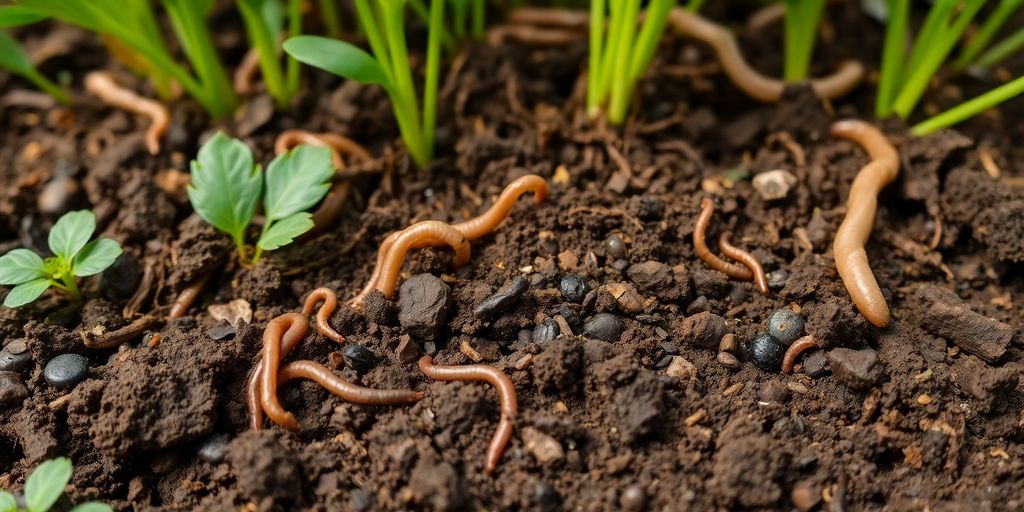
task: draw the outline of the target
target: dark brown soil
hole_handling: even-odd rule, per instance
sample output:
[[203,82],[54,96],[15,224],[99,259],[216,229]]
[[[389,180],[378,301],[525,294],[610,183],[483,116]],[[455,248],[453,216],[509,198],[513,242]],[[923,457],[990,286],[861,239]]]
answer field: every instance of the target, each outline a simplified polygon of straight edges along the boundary
[[[0,74],[0,253],[21,245],[45,250],[45,234],[57,214],[73,207],[92,207],[103,234],[122,241],[131,258],[104,280],[85,279],[86,305],[79,309],[55,294],[17,312],[0,307],[0,343],[25,340],[34,361],[21,374],[30,394],[19,406],[3,408],[0,423],[0,488],[20,487],[30,469],[46,458],[66,453],[76,464],[71,497],[103,500],[125,510],[637,510],[641,509],[1016,510],[1024,507],[1024,390],[1020,385],[1024,296],[1024,150],[1020,145],[1021,100],[948,132],[913,141],[898,122],[885,124],[905,163],[900,178],[884,191],[868,254],[895,317],[887,329],[873,329],[855,310],[836,272],[830,249],[851,181],[868,159],[859,147],[827,137],[828,122],[838,117],[870,117],[873,91],[869,84],[829,106],[798,86],[778,105],[754,104],[713,69],[707,49],[674,39],[666,43],[639,89],[638,112],[622,132],[588,125],[573,91],[585,58],[585,42],[562,48],[471,45],[443,81],[437,162],[424,171],[415,171],[400,144],[383,92],[307,70],[306,88],[292,111],[270,115],[266,96],[249,98],[234,121],[211,126],[191,103],[177,103],[163,153],[151,158],[142,145],[143,122],[82,96],[69,108],[26,102],[26,83]],[[506,183],[529,172],[552,179],[551,198],[539,207],[524,199],[498,231],[474,243],[471,264],[453,271],[448,250],[414,251],[403,276],[432,273],[450,288],[451,303],[434,340],[400,324],[397,304],[372,296],[365,315],[341,307],[332,326],[377,357],[365,376],[345,367],[342,376],[370,387],[414,388],[428,395],[414,406],[377,408],[348,404],[310,383],[289,385],[280,395],[302,424],[302,432],[248,431],[242,390],[269,318],[298,309],[306,293],[324,285],[349,298],[362,287],[383,236],[418,219],[462,220],[484,210]],[[255,269],[239,268],[230,242],[193,216],[179,179],[202,140],[219,127],[243,138],[266,163],[278,132],[292,127],[345,134],[370,148],[384,177],[361,180],[341,219],[325,234],[274,253]],[[823,348],[811,352],[792,376],[764,372],[747,361],[732,372],[715,359],[722,331],[734,333],[742,346],[764,330],[769,312],[786,305],[800,311]],[[520,397],[516,434],[493,478],[483,472],[484,453],[499,416],[496,394],[487,384],[430,382],[411,361],[424,352],[447,364],[471,363],[462,345],[508,373]],[[165,313],[179,290],[205,275],[213,275],[190,316],[159,327],[159,345],[136,339],[116,350],[87,351],[77,331],[126,325],[122,311],[147,268],[153,285],[138,312]],[[694,255],[690,236],[702,196],[717,198],[710,240],[726,229],[758,258],[779,284],[768,297],[709,268]],[[815,70],[825,72],[841,58],[858,58],[876,68],[882,30],[851,1],[830,10],[836,40],[820,45]],[[41,378],[46,360],[68,351],[91,359],[90,377],[69,392],[54,389]],[[109,65],[101,49],[87,37],[74,53],[43,62],[43,71],[73,70],[76,91],[83,71]],[[785,200],[765,202],[747,176],[775,169],[789,169],[799,180]],[[740,37],[755,62],[771,73],[779,69],[779,29]],[[521,274],[531,287],[513,306],[485,320],[473,308]],[[206,306],[247,300],[254,321],[229,329],[206,313]],[[585,336],[585,324],[600,312],[614,314],[625,328],[611,343]],[[313,333],[293,355],[329,364],[338,345]],[[924,101],[926,111],[979,87],[969,78],[957,78]],[[73,182],[57,212],[42,210],[36,198],[61,176]],[[557,286],[565,273],[582,275],[591,291],[579,304],[564,299]],[[535,326],[559,315],[572,333],[541,345],[531,340]],[[1003,174],[997,180],[985,172],[978,154],[990,151]],[[778,134],[787,132],[807,158],[802,166]],[[625,257],[610,255],[612,235],[625,242]],[[224,36],[224,48],[238,48],[238,36]],[[936,229],[942,229],[935,251],[928,248]]]

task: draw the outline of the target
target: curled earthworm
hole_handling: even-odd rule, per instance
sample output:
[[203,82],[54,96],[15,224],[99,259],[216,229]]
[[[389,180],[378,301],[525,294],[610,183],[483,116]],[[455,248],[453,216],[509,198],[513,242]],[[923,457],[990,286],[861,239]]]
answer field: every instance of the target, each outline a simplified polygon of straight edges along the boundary
[[[473,241],[482,237],[496,229],[508,215],[520,197],[527,192],[533,192],[537,204],[541,204],[548,198],[548,184],[542,177],[535,175],[526,175],[515,180],[505,187],[499,197],[489,209],[477,217],[452,225],[457,230],[461,232],[467,241]],[[348,303],[352,306],[357,308],[369,293],[376,288],[389,251],[402,231],[395,231],[383,240],[378,251],[376,265],[372,274],[363,290]],[[430,245],[441,245],[440,241],[424,241],[422,245],[415,245],[410,248],[418,248]]]
[[242,95],[250,93],[253,89],[253,85],[260,70],[260,54],[254,46],[246,53],[233,74],[232,80],[233,84],[232,88],[236,94]]
[[167,317],[168,321],[184,316],[185,314],[195,301],[199,294],[201,293],[212,274],[209,273],[202,276],[181,290],[178,296],[172,305]]
[[731,233],[725,232],[720,235],[719,242],[719,249],[726,256],[743,264],[751,271],[756,288],[763,294],[768,294],[769,290],[766,275],[761,265],[753,255],[731,244]]
[[470,256],[470,247],[466,237],[463,233],[450,225],[439,221],[422,221],[411,226],[400,232],[393,242],[386,256],[376,286],[386,297],[390,298],[394,291],[399,273],[407,253],[411,248],[435,245],[439,242],[450,246],[455,250],[454,265],[458,267],[468,263]]
[[818,346],[816,341],[812,336],[808,335],[800,338],[795,341],[789,346],[784,354],[782,365],[782,371],[785,375],[791,373],[796,361],[800,354],[807,350]]
[[153,155],[158,154],[160,149],[160,139],[167,130],[170,122],[170,115],[164,105],[151,99],[144,98],[118,84],[111,73],[99,71],[94,71],[87,74],[84,81],[85,89],[108,105],[126,110],[147,117],[151,120],[151,124],[147,130],[145,137],[147,149]]
[[706,231],[714,212],[714,204],[710,198],[703,198],[701,202],[701,211],[696,220],[693,233],[694,249],[697,255],[713,269],[722,272],[735,279],[749,281],[754,278],[753,272],[748,268],[737,264],[726,262],[711,252],[706,243]]
[[289,363],[281,367],[278,376],[280,386],[295,379],[304,379],[311,380],[319,384],[331,393],[349,402],[365,405],[397,405],[415,402],[424,397],[422,393],[410,390],[377,389],[369,388],[353,384],[343,379],[324,366],[309,360],[302,360]]
[[[765,102],[778,102],[788,84],[784,81],[766,77],[750,66],[744,59],[735,38],[730,30],[685,9],[677,7],[672,9],[668,23],[676,31],[704,42],[713,48],[725,72],[734,84],[754,99]],[[833,99],[844,95],[859,83],[864,75],[864,66],[858,62],[849,60],[841,63],[839,69],[830,76],[811,80],[811,86],[820,98]]]
[[[277,396],[279,363],[298,343],[305,335],[308,330],[308,319],[300,313],[287,313],[270,321],[263,335],[262,363],[255,370],[253,379],[257,380],[259,402],[263,410],[275,423],[293,431],[299,431],[299,425],[293,414],[286,411],[280,403]],[[262,420],[255,412],[252,416],[254,428],[259,428],[256,424],[257,419]],[[258,410],[250,403],[250,413]]]
[[302,313],[307,318],[311,317],[314,309],[318,303],[323,302],[324,303],[319,310],[316,316],[316,326],[319,333],[326,337],[335,341],[340,344],[343,344],[345,340],[344,336],[334,330],[330,325],[329,320],[334,311],[336,310],[338,301],[335,293],[328,288],[322,287],[312,291],[306,299],[303,306]]
[[157,322],[157,317],[150,315],[144,315],[125,326],[115,330],[98,334],[89,331],[85,331],[80,333],[83,343],[87,348],[94,349],[108,349],[117,347],[130,340],[140,336],[150,327]]
[[426,376],[432,379],[446,381],[473,381],[486,382],[494,386],[498,394],[501,410],[501,414],[498,426],[492,438],[487,451],[485,468],[488,474],[492,474],[499,462],[508,443],[512,436],[518,409],[515,387],[510,378],[500,370],[490,365],[476,365],[446,366],[434,365],[431,356],[427,355],[418,360],[419,367]]
[[864,246],[870,236],[877,208],[877,197],[881,190],[895,179],[899,171],[899,158],[898,153],[882,132],[870,124],[857,120],[843,120],[832,124],[830,132],[832,136],[851,140],[862,146],[872,160],[859,171],[851,186],[847,203],[847,213],[837,231],[833,245],[834,258],[841,278],[861,314],[876,327],[884,327],[890,320],[889,308],[871,269]]

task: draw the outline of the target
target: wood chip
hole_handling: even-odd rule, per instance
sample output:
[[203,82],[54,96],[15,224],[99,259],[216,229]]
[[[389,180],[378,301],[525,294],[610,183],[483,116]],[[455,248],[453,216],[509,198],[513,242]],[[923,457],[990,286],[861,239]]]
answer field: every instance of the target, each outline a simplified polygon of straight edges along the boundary
[[986,173],[993,179],[999,179],[1002,173],[1000,168],[997,164],[988,148],[980,148],[978,151],[978,157]]
[[527,354],[521,358],[512,365],[518,370],[523,370],[530,366],[533,360],[533,354]]
[[692,414],[685,418],[683,424],[688,428],[692,427],[698,423],[705,418],[707,414],[705,409],[702,409]]
[[723,397],[727,397],[732,395],[736,393],[742,389],[745,384],[741,382],[732,385],[724,390],[722,394]]

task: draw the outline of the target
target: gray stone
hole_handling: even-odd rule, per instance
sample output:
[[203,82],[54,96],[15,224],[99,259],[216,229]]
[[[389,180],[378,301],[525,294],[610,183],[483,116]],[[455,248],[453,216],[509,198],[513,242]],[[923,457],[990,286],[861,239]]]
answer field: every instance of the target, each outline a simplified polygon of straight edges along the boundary
[[20,376],[18,373],[7,371],[0,371],[0,408],[15,407],[19,405],[28,397],[29,393]]
[[609,342],[613,342],[618,341],[623,329],[621,321],[617,316],[607,313],[601,313],[596,315],[586,322],[584,326],[584,335],[591,338]]
[[89,368],[89,360],[83,356],[76,354],[69,353],[59,355],[49,361],[46,365],[43,372],[44,379],[52,386],[61,389],[73,387],[82,381],[87,377]]
[[410,335],[419,339],[434,341],[448,317],[452,304],[450,287],[440,279],[430,274],[418,274],[408,279],[401,285],[398,303],[399,313],[399,323]]
[[867,390],[878,381],[881,375],[881,369],[877,364],[877,355],[875,351],[870,349],[857,350],[846,348],[837,348],[828,352],[827,357],[831,370],[839,382],[851,389],[858,390]]

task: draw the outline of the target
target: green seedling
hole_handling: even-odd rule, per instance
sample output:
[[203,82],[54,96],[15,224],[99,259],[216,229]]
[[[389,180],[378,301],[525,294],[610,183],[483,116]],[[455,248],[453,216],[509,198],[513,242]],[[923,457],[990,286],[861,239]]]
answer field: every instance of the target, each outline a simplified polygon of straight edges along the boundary
[[996,7],[987,18],[975,35],[969,41],[954,64],[954,69],[962,71],[975,62],[1014,13],[1024,4],[1024,0],[1000,0]]
[[[73,469],[71,461],[65,457],[60,457],[43,462],[35,469],[26,481],[24,492],[25,508],[19,507],[13,494],[6,491],[0,491],[0,512],[48,512],[65,492],[65,488],[70,480],[72,475]],[[97,502],[88,502],[74,506],[69,512],[112,512],[112,508],[105,504]]]
[[789,82],[798,82],[807,78],[815,44],[816,35],[820,20],[826,1],[822,0],[785,0],[784,31],[784,46],[785,50],[784,71],[784,79]]
[[[200,148],[196,160],[191,161],[191,184],[188,188],[188,197],[197,214],[207,222],[231,236],[238,250],[241,261],[256,265],[264,252],[277,249],[288,244],[314,226],[312,216],[307,210],[323,199],[329,189],[334,170],[328,149],[304,145],[279,155],[270,162],[265,173],[254,160],[251,150],[241,141],[219,132]],[[247,258],[246,232],[260,203],[263,207],[264,221],[251,258]]]
[[0,285],[15,285],[5,298],[4,305],[13,308],[30,303],[51,287],[63,290],[76,302],[81,297],[76,278],[95,275],[110,266],[123,251],[116,241],[104,238],[89,241],[96,227],[95,215],[87,209],[66,213],[55,223],[48,236],[48,245],[54,256],[44,259],[29,249],[15,249],[0,257]]
[[373,55],[347,42],[316,36],[300,36],[291,38],[283,44],[285,51],[303,63],[364,84],[380,85],[384,88],[392,102],[392,107],[403,140],[415,164],[421,168],[427,166],[433,158],[439,76],[445,0],[431,0],[429,16],[425,71],[421,111],[410,65],[404,25],[405,0],[355,0],[356,11]]
[[987,71],[994,67],[1015,53],[1024,49],[1024,28],[1021,28],[987,50],[977,59],[976,63],[971,64],[970,67],[981,71]]
[[155,87],[166,97],[170,90],[169,83],[173,79],[214,117],[224,117],[232,112],[237,102],[225,69],[220,62],[205,20],[215,0],[162,0],[162,4],[184,53],[191,66],[191,72],[173,59],[163,38],[150,0],[16,0],[16,5],[37,16],[54,18],[112,38],[135,53],[145,63]]
[[287,0],[287,13],[285,13],[285,4],[280,0],[237,0],[239,11],[243,20],[250,43],[259,52],[261,74],[268,91],[275,100],[279,108],[286,108],[297,91],[299,84],[299,63],[293,57],[287,57],[284,72],[280,66],[281,54],[280,44],[285,31],[285,21],[287,17],[287,33],[292,36],[300,34],[302,21],[301,0]]
[[40,73],[32,64],[19,44],[7,34],[0,32],[0,69],[4,69],[29,81],[41,90],[53,96],[58,102],[66,104],[70,102],[70,98],[63,89]]
[[589,68],[587,78],[587,112],[592,117],[597,117],[605,109],[610,123],[617,124],[624,122],[635,84],[646,70],[657,48],[675,0],[651,0],[638,34],[638,20],[640,12],[640,0],[593,0],[591,4]]

